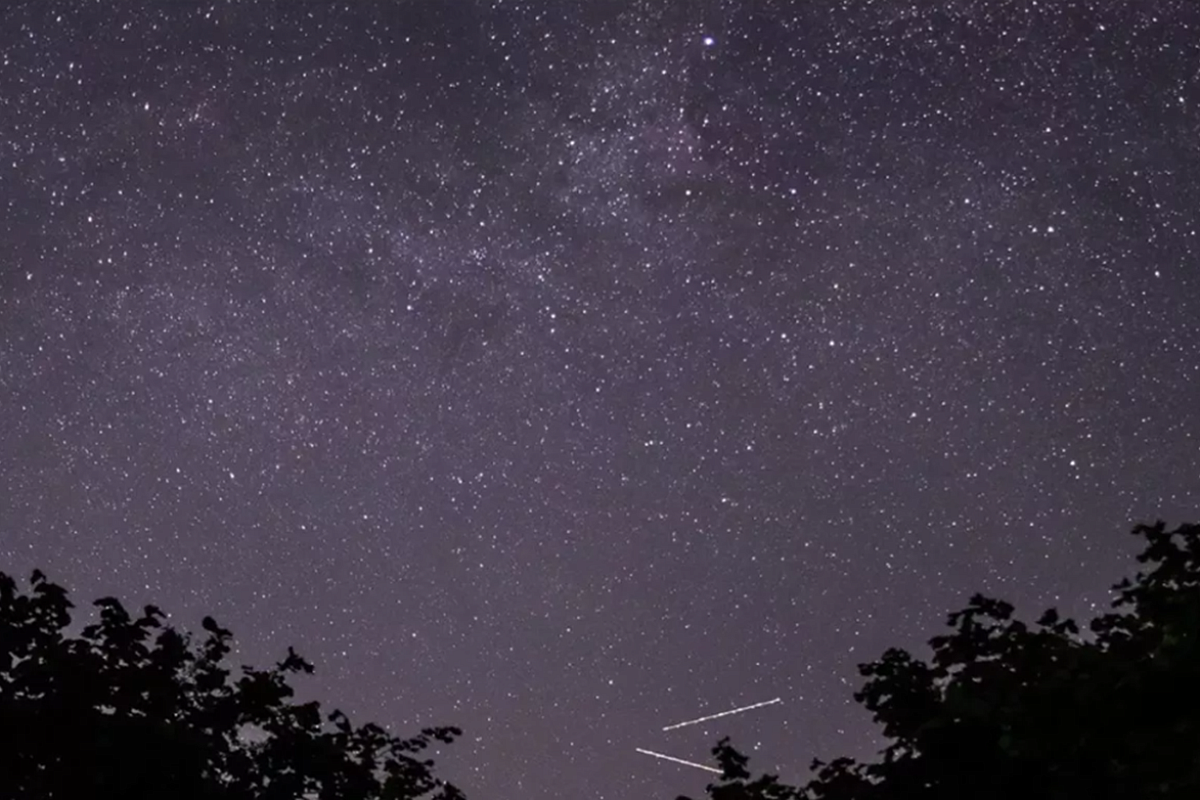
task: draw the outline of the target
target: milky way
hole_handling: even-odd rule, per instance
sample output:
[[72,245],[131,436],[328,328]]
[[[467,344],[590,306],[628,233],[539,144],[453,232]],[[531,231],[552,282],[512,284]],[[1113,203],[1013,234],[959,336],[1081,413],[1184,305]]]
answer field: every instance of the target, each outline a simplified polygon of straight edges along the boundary
[[[26,0],[0,10],[0,570],[23,575],[38,565],[85,600],[104,594],[161,605],[191,629],[209,612],[240,637],[239,659],[264,664],[292,644],[319,667],[305,691],[404,734],[426,724],[460,724],[467,733],[439,762],[472,798],[668,797],[701,789],[708,775],[635,753],[645,745],[697,762],[727,732],[763,767],[799,781],[812,757],[870,756],[879,741],[852,697],[858,664],[892,645],[918,647],[975,590],[1087,617],[1128,564],[1133,521],[1195,519],[1200,497],[1200,9],[1191,2],[650,2],[511,0],[112,2]],[[770,709],[663,734],[663,722],[768,697],[785,699]]]

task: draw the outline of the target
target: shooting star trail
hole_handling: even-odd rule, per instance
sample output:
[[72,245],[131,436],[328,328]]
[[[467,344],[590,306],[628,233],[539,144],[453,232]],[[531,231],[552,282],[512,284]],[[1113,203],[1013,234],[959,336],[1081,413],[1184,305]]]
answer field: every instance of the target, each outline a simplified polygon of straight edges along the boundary
[[666,726],[661,729],[667,731],[696,724],[718,718],[739,713],[750,710],[778,703],[782,701],[781,697],[754,704],[683,722]]
[[684,765],[719,774],[722,774],[722,770],[701,764],[658,753],[640,748],[634,748],[637,752]]

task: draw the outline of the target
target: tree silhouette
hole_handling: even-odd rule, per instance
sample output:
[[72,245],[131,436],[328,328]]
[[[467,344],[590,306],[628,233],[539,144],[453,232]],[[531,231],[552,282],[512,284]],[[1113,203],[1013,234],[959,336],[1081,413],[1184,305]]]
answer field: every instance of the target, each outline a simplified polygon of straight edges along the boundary
[[74,637],[67,634],[72,605],[65,590],[35,570],[29,593],[23,593],[12,578],[0,572],[0,796],[17,800],[50,798],[134,800],[175,798],[179,800],[296,800],[306,797],[333,800],[404,800],[421,797],[461,800],[461,791],[432,775],[433,762],[419,757],[434,742],[449,743],[462,732],[452,727],[428,728],[410,739],[396,739],[374,724],[354,727],[342,712],[323,713],[318,702],[294,703],[288,677],[314,668],[289,648],[286,658],[268,671],[244,667],[235,680],[223,663],[233,635],[207,616],[201,624],[206,634],[202,642],[163,624],[163,613],[151,605],[135,620],[115,598],[98,599],[99,620]]
[[854,698],[872,712],[890,742],[878,763],[862,764],[844,758],[828,763],[814,761],[815,778],[801,788],[786,786],[770,775],[751,781],[746,759],[724,739],[712,750],[725,774],[706,790],[711,800],[959,800],[1121,798],[1200,798],[1200,525],[1185,524],[1170,532],[1162,522],[1137,526],[1132,533],[1146,541],[1136,575],[1115,585],[1114,611],[1091,621],[1089,635],[1051,608],[1032,627],[1014,618],[1011,604],[976,594],[966,608],[948,616],[951,633],[932,638],[932,658],[927,663],[900,649],[888,649],[879,660],[858,667],[867,681]]

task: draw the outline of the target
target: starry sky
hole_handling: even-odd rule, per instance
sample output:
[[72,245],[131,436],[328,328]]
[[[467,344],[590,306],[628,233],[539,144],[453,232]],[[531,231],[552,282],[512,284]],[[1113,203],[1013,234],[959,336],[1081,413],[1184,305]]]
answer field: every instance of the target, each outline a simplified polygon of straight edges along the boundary
[[[646,0],[214,0],[8,0],[0,11],[0,570],[22,575],[39,565],[83,602],[104,594],[161,605],[192,630],[208,612],[240,636],[239,660],[266,665],[292,644],[319,667],[301,690],[403,734],[426,724],[458,724],[467,732],[438,762],[473,800],[668,797],[701,790],[711,775],[635,753],[635,746],[701,762],[719,735],[731,734],[759,766],[802,780],[811,757],[870,756],[880,743],[852,697],[856,666],[891,645],[918,647],[977,589],[1012,600],[1028,614],[1051,604],[1087,618],[1131,562],[1133,522],[1196,520],[1200,496],[1200,8],[1191,2]],[[664,734],[662,725],[780,696],[781,704]]]

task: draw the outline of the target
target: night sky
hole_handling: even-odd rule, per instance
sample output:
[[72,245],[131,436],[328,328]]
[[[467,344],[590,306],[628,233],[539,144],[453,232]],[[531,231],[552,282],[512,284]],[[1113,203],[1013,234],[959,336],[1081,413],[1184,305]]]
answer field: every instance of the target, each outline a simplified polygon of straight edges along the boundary
[[[1087,618],[1131,562],[1133,522],[1196,520],[1200,491],[1200,7],[1195,2],[646,0],[163,1],[6,0],[0,12],[0,570],[24,577],[38,565],[83,603],[103,594],[160,605],[191,630],[209,613],[239,636],[238,660],[267,665],[292,644],[319,668],[302,690],[402,735],[428,724],[459,724],[467,733],[438,760],[472,800],[668,798],[700,790],[712,775],[635,753],[637,746],[700,762],[718,737],[730,733],[759,766],[801,781],[812,757],[871,756],[880,742],[850,693],[861,683],[854,667],[891,645],[918,647],[976,590],[1013,600],[1024,614],[1052,605]],[[664,734],[662,725],[777,697],[783,703]]]

